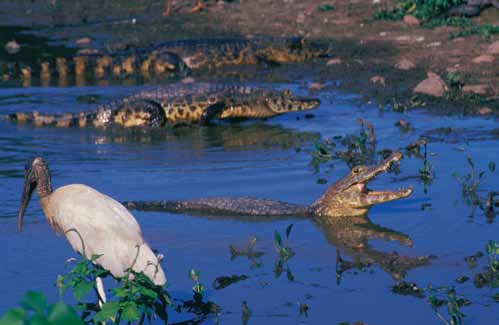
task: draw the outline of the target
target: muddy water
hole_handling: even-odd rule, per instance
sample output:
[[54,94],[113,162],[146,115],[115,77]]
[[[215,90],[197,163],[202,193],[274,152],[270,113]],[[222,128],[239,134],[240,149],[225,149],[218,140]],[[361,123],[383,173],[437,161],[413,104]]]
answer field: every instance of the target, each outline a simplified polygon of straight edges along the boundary
[[[189,128],[148,132],[39,128],[0,121],[0,195],[3,204],[0,211],[1,281],[0,315],[18,303],[24,292],[31,289],[43,291],[53,301],[57,300],[56,276],[65,272],[65,259],[75,256],[64,239],[56,236],[46,223],[36,197],[27,210],[25,229],[21,235],[16,231],[16,214],[21,193],[24,161],[34,155],[44,155],[51,169],[54,187],[72,183],[85,183],[119,200],[177,199],[224,195],[265,197],[306,204],[320,196],[331,183],[347,174],[348,168],[344,162],[336,161],[322,166],[317,174],[310,165],[313,143],[321,138],[354,133],[360,128],[355,118],[362,117],[374,124],[379,149],[403,147],[428,131],[441,127],[451,127],[458,131],[449,134],[433,133],[428,147],[437,178],[428,186],[414,178],[423,164],[421,158],[407,157],[402,162],[399,174],[382,175],[371,184],[370,188],[381,189],[413,185],[415,193],[409,198],[373,207],[368,216],[372,222],[405,234],[413,240],[413,247],[377,240],[369,242],[371,255],[396,251],[401,255],[416,257],[431,254],[437,256],[429,265],[409,270],[405,279],[423,286],[455,285],[458,293],[474,302],[461,310],[466,314],[466,324],[493,324],[499,322],[499,305],[491,300],[495,291],[489,288],[476,289],[470,281],[459,285],[454,280],[461,275],[472,276],[482,270],[486,257],[481,258],[476,269],[469,269],[464,257],[483,250],[488,240],[498,240],[499,227],[497,220],[487,219],[482,210],[466,205],[453,173],[468,174],[466,156],[471,155],[479,170],[487,170],[488,161],[499,163],[497,120],[434,116],[415,110],[403,116],[412,123],[414,130],[404,133],[394,126],[402,115],[358,102],[358,97],[332,92],[318,94],[323,103],[312,119],[305,119],[303,114],[290,114],[263,122],[248,122],[204,128]],[[191,268],[201,269],[201,282],[207,286],[206,298],[223,307],[217,320],[226,324],[241,323],[241,302],[246,301],[252,313],[249,322],[254,324],[329,323],[362,321],[372,324],[435,324],[440,322],[425,299],[395,295],[389,290],[396,282],[393,275],[378,266],[344,272],[338,282],[336,271],[337,247],[345,260],[352,260],[351,251],[332,239],[331,231],[308,220],[287,219],[255,222],[233,219],[220,220],[164,213],[134,212],[149,244],[167,256],[163,264],[170,282],[169,290],[174,298],[190,298],[192,284],[186,273]],[[51,112],[63,110],[79,111],[93,105],[85,101],[90,97],[101,103],[119,97],[135,89],[123,87],[74,87],[70,88],[0,88],[0,113],[36,110]],[[288,261],[289,278],[285,269],[280,276],[273,271],[277,256],[273,242],[273,232],[278,229],[282,235],[290,222],[294,224],[289,243],[297,254]],[[229,245],[246,246],[251,236],[257,236],[256,249],[265,253],[254,262],[244,257],[230,258]],[[246,274],[250,278],[219,291],[210,285],[218,276]],[[487,172],[480,189],[497,190],[497,174]],[[183,321],[194,316],[170,311],[171,321]],[[276,88],[289,87],[298,93],[306,94],[305,88],[297,85],[271,85]],[[300,302],[310,306],[307,318],[299,313]],[[318,178],[327,178],[328,185],[317,184]],[[215,317],[209,317],[205,323],[215,323]]]

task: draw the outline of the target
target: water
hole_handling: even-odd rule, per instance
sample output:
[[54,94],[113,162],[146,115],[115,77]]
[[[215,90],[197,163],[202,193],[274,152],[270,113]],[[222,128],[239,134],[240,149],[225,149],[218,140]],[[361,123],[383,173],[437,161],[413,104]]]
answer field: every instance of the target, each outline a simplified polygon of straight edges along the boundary
[[[387,254],[395,250],[401,255],[414,257],[433,254],[438,257],[428,265],[409,270],[405,280],[415,282],[420,286],[456,285],[456,291],[474,303],[462,308],[467,324],[497,324],[499,320],[499,305],[491,300],[497,289],[476,289],[471,280],[461,285],[454,281],[460,275],[472,276],[482,270],[486,257],[481,257],[478,268],[470,269],[463,258],[483,249],[488,240],[499,240],[498,221],[487,219],[481,209],[474,210],[463,199],[459,184],[451,173],[466,175],[469,171],[465,156],[471,155],[478,169],[487,170],[488,161],[499,162],[497,119],[437,116],[416,110],[403,115],[360,103],[355,96],[328,91],[318,94],[323,103],[312,119],[305,119],[302,113],[284,115],[264,122],[248,122],[204,128],[189,128],[148,132],[81,129],[39,128],[0,121],[0,195],[3,199],[0,215],[0,243],[2,250],[0,315],[17,304],[26,290],[42,290],[52,302],[58,300],[58,291],[54,284],[57,275],[66,272],[65,259],[75,256],[64,238],[56,236],[45,220],[35,196],[27,210],[23,234],[17,232],[16,218],[23,182],[23,166],[26,159],[35,155],[45,156],[51,170],[54,188],[70,183],[84,183],[119,200],[183,199],[221,195],[266,197],[290,202],[308,204],[320,196],[330,184],[346,175],[349,169],[344,162],[335,161],[333,169],[324,165],[318,173],[310,166],[313,143],[321,138],[354,133],[360,128],[355,118],[362,117],[374,124],[379,148],[400,148],[415,140],[422,134],[439,127],[451,127],[459,132],[446,135],[433,135],[428,147],[436,178],[428,187],[414,177],[422,166],[422,160],[412,157],[402,160],[400,174],[380,175],[369,187],[381,189],[413,185],[415,191],[409,198],[373,207],[368,215],[372,222],[408,235],[413,241],[413,247],[377,240],[369,242],[371,252]],[[377,266],[344,272],[338,285],[336,274],[336,248],[341,249],[344,260],[352,259],[345,247],[333,239],[335,233],[308,220],[286,219],[256,222],[246,220],[206,218],[164,213],[134,212],[150,245],[165,255],[164,266],[170,283],[169,290],[174,298],[190,298],[192,283],[186,273],[193,267],[201,271],[201,281],[208,288],[205,297],[221,306],[220,323],[231,324],[241,322],[241,302],[246,301],[252,313],[249,324],[332,323],[362,321],[372,324],[438,324],[438,319],[425,299],[392,294],[390,288],[397,282],[390,273]],[[76,98],[85,95],[98,95],[99,102],[116,99],[138,88],[108,87],[37,88],[0,88],[0,112],[84,110],[90,105]],[[294,223],[289,244],[297,254],[287,262],[294,281],[288,281],[286,270],[278,277],[273,270],[277,255],[273,245],[274,229],[283,234],[289,223]],[[229,244],[245,247],[252,235],[257,237],[257,249],[264,252],[260,268],[252,267],[252,262],[244,256],[230,260]],[[250,278],[219,291],[210,285],[218,276],[246,274]],[[497,174],[487,172],[479,188],[483,190],[497,190]],[[394,124],[402,117],[412,123],[414,130],[403,134]],[[186,320],[193,316],[170,311],[170,321]],[[296,85],[274,85],[275,88],[289,87],[299,94],[306,94],[306,90]],[[299,315],[299,302],[310,306],[307,317]],[[317,178],[327,178],[328,185],[317,184]],[[431,209],[421,209],[424,204],[431,204]],[[216,322],[210,316],[205,323]]]

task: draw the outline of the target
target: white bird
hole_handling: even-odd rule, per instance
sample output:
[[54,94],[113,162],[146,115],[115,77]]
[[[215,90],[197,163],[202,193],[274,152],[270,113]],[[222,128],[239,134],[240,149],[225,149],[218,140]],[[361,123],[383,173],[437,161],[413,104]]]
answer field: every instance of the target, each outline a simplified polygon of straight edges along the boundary
[[[39,196],[41,206],[50,225],[58,234],[64,234],[74,250],[87,258],[91,258],[94,255],[102,255],[94,262],[110,272],[115,277],[124,277],[127,269],[131,267],[135,272],[142,272],[157,285],[162,285],[166,284],[166,278],[158,258],[144,240],[140,227],[132,214],[122,205],[112,198],[99,192],[88,186],[80,184],[73,184],[64,186],[52,191],[50,174],[46,163],[41,157],[37,157],[32,160],[28,161],[25,168],[25,175],[24,188],[18,218],[18,226],[20,233],[22,230],[24,213],[35,187]],[[97,279],[97,287],[101,301],[106,302],[101,280]]]

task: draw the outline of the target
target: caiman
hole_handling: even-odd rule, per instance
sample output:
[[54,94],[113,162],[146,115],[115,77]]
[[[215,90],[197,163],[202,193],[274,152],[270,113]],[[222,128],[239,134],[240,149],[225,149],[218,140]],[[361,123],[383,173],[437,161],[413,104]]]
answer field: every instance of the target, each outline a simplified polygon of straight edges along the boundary
[[373,179],[379,174],[388,170],[393,163],[398,163],[402,158],[402,154],[394,151],[390,156],[378,164],[370,167],[358,166],[353,168],[347,176],[333,184],[320,198],[310,205],[300,205],[273,200],[248,197],[233,198],[229,197],[206,198],[181,201],[129,201],[122,204],[129,209],[149,211],[162,211],[195,215],[216,219],[227,219],[254,222],[272,221],[284,218],[308,218],[323,231],[328,241],[340,250],[353,258],[352,262],[345,261],[338,256],[337,267],[338,277],[344,271],[351,268],[363,268],[373,264],[377,264],[394,278],[401,279],[409,269],[428,264],[430,258],[425,256],[419,257],[400,256],[396,253],[388,253],[376,250],[369,246],[368,240],[373,239],[393,240],[405,245],[412,245],[412,241],[408,236],[401,233],[372,223],[367,217],[367,213],[370,207],[377,204],[407,197],[413,192],[411,188],[403,189],[396,191],[375,191],[367,188],[367,183]]
[[182,201],[138,201],[124,202],[125,206],[131,209],[146,210],[155,210],[182,213],[204,213],[218,215],[274,216],[292,216],[325,217],[330,218],[359,216],[366,215],[370,207],[377,204],[407,197],[412,193],[412,188],[402,189],[395,191],[375,191],[367,188],[367,183],[372,180],[379,174],[387,171],[393,163],[398,163],[402,158],[402,153],[395,152],[378,164],[370,167],[362,166],[356,166],[350,171],[349,175],[336,182],[318,199],[310,205],[301,205],[266,199],[247,197],[236,198],[224,197],[205,198]]
[[115,52],[104,50],[81,50],[72,58],[58,58],[41,62],[39,67],[21,67],[21,78],[28,79],[34,74],[39,74],[42,80],[50,79],[51,75],[57,74],[60,79],[65,79],[72,71],[76,76],[91,75],[98,79],[108,75],[119,77],[138,73],[146,77],[153,75],[177,74],[183,76],[189,73],[191,69],[210,68],[217,68],[227,65],[233,65],[256,64],[260,62],[275,64],[298,62],[303,62],[314,58],[326,56],[330,53],[330,45],[326,42],[312,41],[299,37],[291,38],[256,38],[252,39],[242,38],[192,39],[169,41],[147,47],[141,47]]
[[6,116],[7,119],[23,123],[32,123],[37,126],[52,125],[60,127],[84,126],[106,127],[115,125],[125,127],[160,127],[166,125],[191,124],[195,123],[206,124],[215,119],[223,120],[255,118],[267,118],[289,112],[294,112],[313,109],[319,106],[320,101],[316,98],[295,96],[288,90],[278,91],[266,88],[240,85],[223,85],[203,83],[196,84],[177,84],[140,92],[111,103],[100,106],[94,111],[90,112],[55,114],[44,114],[36,112],[28,113],[14,113]]

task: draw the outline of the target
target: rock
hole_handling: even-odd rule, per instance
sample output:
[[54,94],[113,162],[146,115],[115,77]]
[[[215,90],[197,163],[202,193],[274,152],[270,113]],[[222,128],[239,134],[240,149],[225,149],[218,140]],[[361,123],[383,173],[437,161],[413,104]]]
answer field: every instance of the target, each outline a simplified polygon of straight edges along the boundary
[[383,85],[381,86],[385,87],[385,78],[381,76],[374,76],[370,78],[370,82],[375,85],[378,84]]
[[308,88],[311,90],[316,90],[314,91],[321,90],[323,87],[324,89],[324,84],[323,84],[319,82],[314,82],[310,84]]
[[343,61],[339,58],[332,58],[334,59],[329,59],[331,60],[327,61],[326,65],[335,65],[343,63],[341,62]]
[[81,49],[77,51],[77,55],[89,55],[98,54],[101,52],[97,49],[85,48],[86,49]]
[[485,63],[490,63],[494,62],[495,59],[494,56],[485,54],[486,55],[481,55],[473,59],[472,62],[476,64]]
[[300,13],[300,15],[299,13],[296,19],[296,22],[299,24],[303,24],[305,22],[306,18],[305,14],[304,13]]
[[195,79],[191,77],[186,77],[184,78],[180,81],[184,84],[190,84],[195,82]]
[[409,70],[415,68],[415,64],[411,61],[407,59],[403,58],[395,64],[395,68],[402,70]]
[[92,40],[88,37],[84,37],[77,39],[75,42],[75,44],[80,45],[86,45],[90,44]]
[[487,107],[481,107],[478,111],[479,114],[482,115],[487,115],[493,112],[493,110],[491,108]]
[[415,17],[411,15],[405,15],[403,19],[404,23],[411,26],[416,26],[420,25],[420,20]]
[[490,54],[495,55],[499,55],[499,41],[496,41],[490,45],[487,50],[487,53]]
[[447,86],[440,76],[432,72],[427,72],[427,78],[422,81],[414,88],[413,93],[419,93],[431,96],[438,97],[442,97],[446,91],[449,91]]
[[467,85],[462,88],[463,93],[464,92],[467,92],[484,95],[485,94],[488,92],[489,86],[485,84],[479,84],[477,85]]
[[464,42],[465,40],[465,38],[463,37],[456,37],[458,38],[454,38],[453,41],[454,42]]
[[20,44],[14,40],[10,40],[12,41],[7,42],[4,48],[9,54],[14,54],[19,52],[21,48]]

